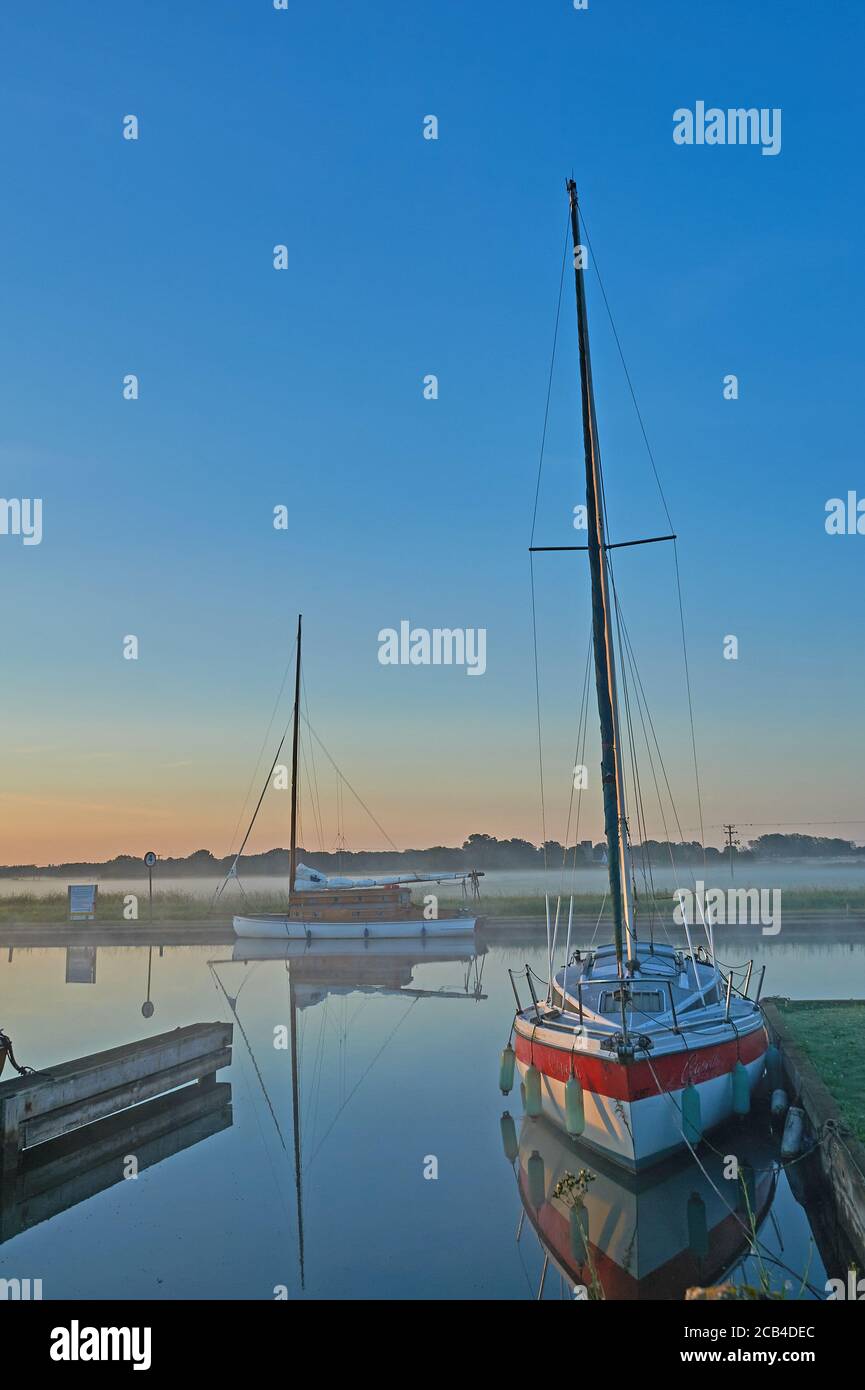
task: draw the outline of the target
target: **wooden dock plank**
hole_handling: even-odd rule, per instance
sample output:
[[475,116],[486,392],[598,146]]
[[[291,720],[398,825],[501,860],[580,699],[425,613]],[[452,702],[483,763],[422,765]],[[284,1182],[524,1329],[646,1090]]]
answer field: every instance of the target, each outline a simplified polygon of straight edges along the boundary
[[21,1149],[51,1140],[74,1129],[193,1082],[209,1084],[218,1070],[230,1065],[233,1024],[218,1022],[190,1025],[64,1063],[0,1083],[0,1157],[6,1170],[15,1168]]
[[225,1048],[194,1057],[175,1066],[163,1069],[125,1084],[106,1089],[65,1106],[56,1107],[30,1118],[23,1116],[20,1123],[24,1148],[42,1143],[85,1125],[213,1074],[231,1063],[231,1049]]

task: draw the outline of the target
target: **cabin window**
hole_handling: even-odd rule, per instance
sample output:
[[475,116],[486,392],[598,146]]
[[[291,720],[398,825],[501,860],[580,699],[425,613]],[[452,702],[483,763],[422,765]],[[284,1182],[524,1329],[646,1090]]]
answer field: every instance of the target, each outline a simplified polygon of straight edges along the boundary
[[[658,1014],[662,1011],[663,999],[662,992],[658,990],[632,989],[626,1002],[629,1009],[651,1015]],[[621,991],[617,990],[602,993],[600,1013],[612,1013],[619,1012],[621,1007]]]

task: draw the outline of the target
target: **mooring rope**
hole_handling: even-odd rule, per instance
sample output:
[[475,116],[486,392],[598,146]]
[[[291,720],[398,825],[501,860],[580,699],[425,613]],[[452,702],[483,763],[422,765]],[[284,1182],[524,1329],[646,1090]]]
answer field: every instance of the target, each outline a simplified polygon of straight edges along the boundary
[[54,1075],[29,1066],[19,1064],[16,1060],[11,1039],[4,1031],[0,1030],[0,1052],[5,1052],[12,1066],[21,1076],[30,1075],[55,1080]]
[[[804,1277],[768,1250],[758,1235],[756,1228],[756,1214],[752,1227],[746,1223],[720,1190],[706,1169],[684,1131],[684,1127],[680,1125],[681,1136],[703,1175],[722,1203],[742,1228],[748,1238],[748,1243],[755,1258],[766,1260],[774,1264],[800,1282],[800,1287],[806,1287],[817,1298],[822,1294]],[[669,1091],[663,1088],[650,1060],[647,1055],[646,1060],[659,1092],[669,1099],[677,1114],[681,1119],[681,1108]],[[776,1171],[778,1166],[774,1165],[771,1170],[753,1170],[756,1171]]]

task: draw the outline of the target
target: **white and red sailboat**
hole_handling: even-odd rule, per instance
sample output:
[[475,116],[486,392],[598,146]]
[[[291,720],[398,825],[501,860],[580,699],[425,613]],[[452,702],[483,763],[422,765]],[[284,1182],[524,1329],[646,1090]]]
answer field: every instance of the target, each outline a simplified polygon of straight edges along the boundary
[[571,955],[569,926],[564,965],[555,972],[553,941],[547,997],[539,1002],[527,970],[533,1003],[524,1009],[517,998],[515,1050],[503,1059],[503,1082],[515,1062],[524,1083],[528,1115],[546,1114],[584,1142],[631,1170],[647,1167],[684,1146],[697,1143],[704,1132],[749,1109],[751,1093],[762,1075],[768,1039],[757,997],[749,999],[750,965],[742,988],[716,961],[711,921],[704,922],[708,945],[693,949],[688,922],[684,923],[687,942],[679,947],[639,939],[628,826],[616,672],[616,635],[621,646],[618,603],[612,582],[603,483],[592,377],[577,192],[573,180],[568,183],[575,270],[587,507],[588,545],[550,548],[588,550],[592,599],[592,640],[601,742],[601,773],[614,943]]

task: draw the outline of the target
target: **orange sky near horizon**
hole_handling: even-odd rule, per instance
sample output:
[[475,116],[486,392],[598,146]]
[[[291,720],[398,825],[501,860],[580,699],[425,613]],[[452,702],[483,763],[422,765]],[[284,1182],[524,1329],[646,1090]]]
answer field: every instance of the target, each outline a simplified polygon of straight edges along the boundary
[[[20,755],[17,770],[7,770],[0,798],[0,861],[3,865],[106,861],[120,854],[142,855],[152,849],[162,857],[182,857],[204,847],[220,857],[236,850],[249,822],[267,767],[253,780],[239,757],[228,767],[217,758],[177,757],[123,762],[111,757],[60,762],[33,751]],[[399,849],[461,844],[471,833],[487,833],[500,838],[520,837],[539,845],[542,837],[537,765],[528,748],[504,764],[486,759],[482,738],[462,748],[462,754],[422,758],[410,773],[400,757],[362,755],[346,774]],[[707,763],[703,770],[703,816],[706,844],[721,844],[723,821],[739,817],[743,840],[782,826],[813,834],[865,840],[865,825],[856,821],[854,784],[815,795],[792,774],[789,785],[762,784],[757,766],[750,797],[732,796],[729,779]],[[318,770],[321,834],[306,780],[303,789],[300,841],[308,851],[334,849],[337,835],[335,774]],[[289,844],[289,793],[269,788],[247,847],[252,854]],[[386,850],[389,843],[347,789],[343,796],[343,831],[349,849]],[[547,838],[563,840],[567,819],[570,785],[546,766]],[[598,841],[603,834],[600,800],[594,789],[591,784],[584,798],[579,838]],[[699,839],[693,785],[687,785],[678,810],[685,839]],[[647,827],[652,838],[665,838],[656,810]],[[807,809],[798,823],[796,811],[807,797]]]

